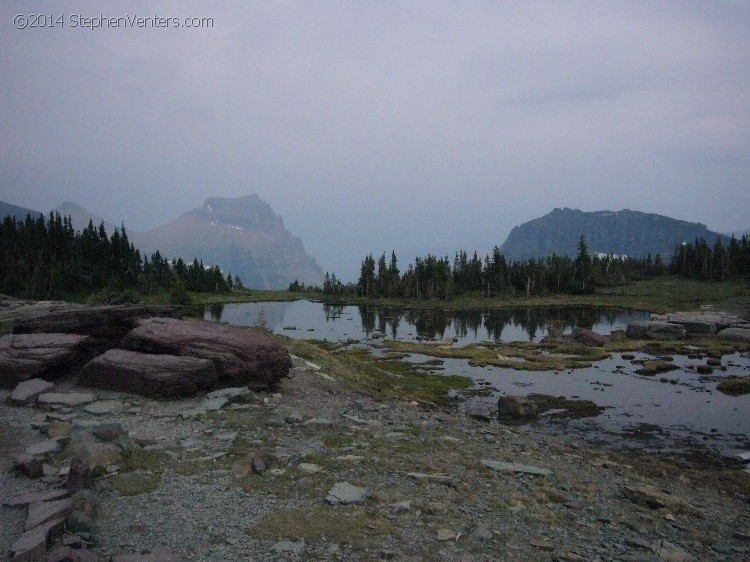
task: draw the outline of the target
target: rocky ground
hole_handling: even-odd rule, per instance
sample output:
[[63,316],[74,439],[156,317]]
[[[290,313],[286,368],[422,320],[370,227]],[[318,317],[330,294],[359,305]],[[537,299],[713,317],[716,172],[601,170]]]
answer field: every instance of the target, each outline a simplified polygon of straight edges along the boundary
[[[130,554],[145,555],[118,560],[373,560],[750,560],[750,475],[739,469],[609,451],[586,444],[569,435],[549,435],[537,430],[472,419],[459,411],[394,399],[379,401],[298,360],[290,378],[284,379],[273,394],[258,393],[232,404],[198,398],[175,401],[157,401],[133,395],[96,390],[98,404],[17,406],[9,404],[10,391],[0,391],[0,496],[4,501],[25,492],[49,489],[63,484],[70,460],[63,453],[47,457],[46,476],[32,480],[12,470],[12,459],[30,444],[47,438],[56,415],[69,422],[114,421],[121,423],[137,446],[94,478],[98,507],[89,547],[104,560]],[[22,532],[27,508],[0,507],[0,550],[6,555]],[[56,392],[75,391],[70,380],[57,382]]]

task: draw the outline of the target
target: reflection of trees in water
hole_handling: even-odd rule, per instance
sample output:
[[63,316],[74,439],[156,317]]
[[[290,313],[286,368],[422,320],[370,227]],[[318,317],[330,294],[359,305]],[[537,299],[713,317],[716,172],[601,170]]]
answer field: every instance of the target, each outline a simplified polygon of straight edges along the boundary
[[224,309],[224,303],[214,303],[209,305],[209,313],[212,321],[217,322],[221,321]]
[[323,308],[326,322],[336,319],[342,315],[344,306],[342,305],[323,304]]
[[477,340],[480,327],[485,327],[489,341],[501,342],[503,329],[507,326],[514,326],[520,328],[527,333],[530,341],[535,339],[538,333],[543,331],[560,334],[578,327],[592,328],[596,324],[604,320],[613,325],[619,315],[618,311],[605,309],[560,307],[552,308],[528,308],[480,310],[406,309],[389,308],[358,305],[363,330],[368,337],[376,330],[385,334],[390,333],[393,338],[397,338],[399,325],[402,320],[415,328],[417,337],[431,339],[444,339],[448,330],[452,327],[454,335],[460,338],[465,338],[471,333]]

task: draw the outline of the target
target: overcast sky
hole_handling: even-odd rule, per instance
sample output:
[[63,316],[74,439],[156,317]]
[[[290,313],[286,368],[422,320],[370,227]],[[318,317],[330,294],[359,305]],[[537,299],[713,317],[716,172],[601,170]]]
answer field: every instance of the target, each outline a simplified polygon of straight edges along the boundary
[[[557,2],[476,2],[458,2],[208,2],[82,3],[2,2],[0,16],[0,200],[44,211],[68,199],[136,231],[154,227],[198,206],[209,196],[231,197],[255,193],[270,204],[324,269],[353,278],[365,253],[396,250],[403,263],[412,260],[414,251],[487,250],[503,241],[512,227],[563,206],[591,211],[629,208],[704,223],[716,231],[750,228],[750,1]],[[210,17],[214,27],[199,29],[130,28],[100,29],[73,28],[73,20],[102,16]],[[20,29],[14,16],[49,13],[58,21],[55,29]]]

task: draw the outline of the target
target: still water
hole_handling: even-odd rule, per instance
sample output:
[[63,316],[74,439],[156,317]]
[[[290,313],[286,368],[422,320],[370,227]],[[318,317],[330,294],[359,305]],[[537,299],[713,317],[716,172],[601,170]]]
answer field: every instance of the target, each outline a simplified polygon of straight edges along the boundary
[[[553,416],[546,420],[548,427],[565,431],[579,431],[587,438],[638,447],[682,450],[696,445],[717,450],[747,450],[750,446],[750,395],[736,397],[724,395],[716,390],[717,381],[730,374],[742,376],[750,375],[750,357],[736,353],[722,357],[722,367],[709,376],[698,376],[696,367],[706,361],[677,355],[673,359],[676,370],[652,378],[637,374],[638,365],[616,353],[588,368],[565,371],[530,372],[504,368],[471,366],[466,359],[444,359],[441,365],[429,367],[436,374],[462,375],[491,390],[493,398],[484,398],[490,406],[499,394],[518,395],[541,394],[591,400],[607,409],[596,418],[566,421],[561,426]],[[237,325],[257,325],[260,320],[273,332],[300,339],[358,342],[380,354],[378,339],[393,338],[407,341],[452,339],[456,346],[485,342],[538,341],[552,331],[569,334],[575,327],[586,327],[603,334],[625,328],[629,322],[648,318],[648,313],[588,308],[563,308],[488,310],[413,310],[367,306],[330,306],[308,301],[249,303],[214,305],[206,308],[205,319]],[[404,360],[422,363],[432,358],[422,355],[410,355]],[[654,358],[638,352],[634,360]]]
[[569,333],[576,327],[590,328],[599,333],[607,334],[616,329],[624,329],[629,322],[648,318],[648,313],[590,308],[557,308],[486,310],[418,310],[378,307],[365,305],[353,306],[335,306],[301,300],[292,302],[241,303],[209,306],[204,313],[206,319],[237,325],[256,325],[262,316],[268,329],[297,339],[314,339],[331,341],[362,340],[380,336],[407,341],[455,339],[458,345],[483,342],[538,341],[551,329]]

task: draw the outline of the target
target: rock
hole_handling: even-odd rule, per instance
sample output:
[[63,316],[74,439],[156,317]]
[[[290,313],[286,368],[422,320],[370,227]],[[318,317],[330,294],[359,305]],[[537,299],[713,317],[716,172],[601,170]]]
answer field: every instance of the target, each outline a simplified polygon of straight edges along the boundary
[[732,327],[720,331],[718,335],[720,338],[725,339],[732,341],[746,342],[750,342],[750,328]]
[[350,421],[356,425],[362,425],[360,426],[368,425],[369,422],[365,419],[352,415],[345,413],[340,414],[346,419]]
[[301,463],[298,465],[298,469],[304,472],[311,473],[315,473],[320,471],[324,468],[316,464],[310,463]]
[[201,407],[207,411],[217,411],[224,407],[228,402],[228,398],[224,396],[217,397],[205,400],[202,404]]
[[586,346],[593,347],[602,347],[610,340],[607,336],[597,333],[592,330],[585,328],[576,328],[571,336],[571,339]]
[[476,542],[483,542],[488,541],[493,539],[493,533],[492,524],[489,522],[485,522],[477,527],[471,534],[471,539]]
[[27,454],[18,455],[14,460],[14,468],[29,478],[38,478],[43,476],[43,463],[40,458]]
[[90,393],[68,392],[70,393],[45,393],[38,396],[37,403],[44,405],[62,405],[70,407],[74,407],[84,405],[92,402],[96,400],[96,397]]
[[363,502],[369,497],[370,493],[369,488],[359,487],[355,486],[347,482],[341,482],[335,484],[329,491],[325,501],[332,505],[341,505],[358,504]]
[[70,440],[64,454],[73,458],[78,457],[87,460],[90,469],[106,469],[107,465],[119,464],[124,453],[132,450],[133,445],[126,432],[119,423],[79,424],[74,425]]
[[626,333],[627,337],[631,339],[661,339],[672,340],[681,338],[685,336],[685,330],[681,325],[669,322],[653,320],[647,321],[638,321],[632,322],[627,326]]
[[122,408],[122,402],[115,400],[103,400],[99,401],[93,402],[83,408],[85,412],[95,415],[115,414],[120,412]]
[[76,370],[86,359],[84,347],[88,339],[87,336],[59,333],[45,333],[39,334],[7,335],[0,337],[0,388],[13,388],[20,382],[34,378],[52,379]]
[[622,487],[622,494],[625,498],[638,505],[642,505],[651,509],[659,509],[667,507],[678,513],[683,513],[695,516],[701,516],[700,511],[680,498],[671,494],[666,493],[649,486],[633,486],[627,485]]
[[60,448],[60,444],[58,440],[50,439],[30,445],[25,450],[25,454],[33,456],[43,456],[56,453]]
[[34,378],[19,383],[16,387],[11,395],[11,402],[16,405],[26,405],[35,403],[39,395],[45,393],[49,392],[54,389],[54,384],[39,378]]
[[71,433],[72,429],[72,424],[69,422],[57,420],[52,420],[49,424],[47,428],[47,433],[49,437],[53,439],[64,438],[69,437]]
[[24,528],[27,531],[53,520],[60,518],[66,518],[73,509],[73,501],[70,497],[58,500],[41,502],[34,502],[29,505],[28,516]]
[[533,539],[528,543],[534,547],[544,551],[551,552],[555,549],[554,543],[549,540],[545,539]]
[[62,499],[69,496],[69,492],[64,489],[55,489],[53,490],[47,490],[23,494],[3,501],[3,505],[10,507],[23,507],[35,502],[42,502]]
[[499,417],[516,418],[529,418],[537,415],[537,408],[535,404],[530,401],[517,396],[501,396],[498,400],[497,404]]
[[248,403],[252,401],[254,394],[251,390],[245,387],[229,387],[210,392],[207,394],[206,398],[210,400],[216,398],[226,398],[228,404],[239,403]]
[[548,476],[553,474],[551,470],[530,465],[526,465],[517,463],[512,463],[488,460],[481,460],[481,463],[485,466],[493,470],[504,472],[512,472],[521,473],[544,476]]
[[161,355],[148,354],[118,349],[111,349],[95,358],[82,368],[77,384],[116,391],[130,392],[157,399],[170,399],[191,396],[210,389],[218,380],[215,368],[212,362],[206,359],[165,354]]
[[10,554],[12,562],[29,562],[39,560],[45,553],[48,541],[52,535],[62,530],[65,520],[63,516],[49,521],[30,530],[23,533],[12,546]]
[[411,500],[403,500],[389,504],[392,510],[397,513],[404,513],[410,511],[412,502]]
[[73,458],[67,478],[67,488],[73,493],[90,488],[92,484],[91,470],[89,464],[88,459],[82,455],[78,455]]
[[287,375],[291,364],[289,354],[283,346],[271,337],[238,327],[228,326],[206,321],[184,321],[168,318],[151,318],[138,321],[138,326],[123,339],[122,346],[134,351],[195,357],[209,360],[214,364],[218,377],[217,386],[245,386],[253,390],[266,390],[274,386],[277,381]]
[[456,479],[446,474],[425,473],[411,472],[406,474],[412,478],[419,481],[434,482],[442,484],[453,487],[457,485]]
[[436,539],[441,542],[443,542],[457,539],[458,535],[454,530],[447,528],[442,528],[437,531]]
[[53,333],[76,334],[87,336],[88,360],[110,348],[116,347],[121,339],[134,328],[137,320],[156,317],[171,317],[179,315],[179,308],[173,306],[157,305],[114,305],[108,306],[83,307],[56,311],[49,314],[18,320],[13,327],[13,334],[38,334]]
[[290,553],[298,555],[302,554],[305,548],[305,541],[301,539],[295,542],[286,540],[287,541],[280,541],[274,544],[271,548],[271,550],[277,553]]
[[292,366],[296,368],[302,368],[308,370],[316,371],[320,371],[321,367],[302,358],[290,354],[290,358],[292,362]]

